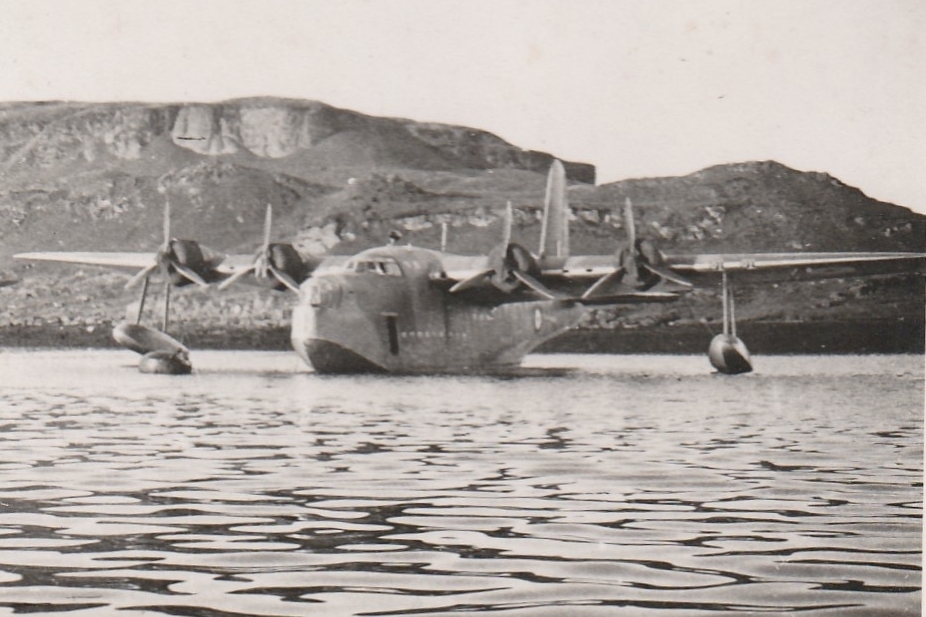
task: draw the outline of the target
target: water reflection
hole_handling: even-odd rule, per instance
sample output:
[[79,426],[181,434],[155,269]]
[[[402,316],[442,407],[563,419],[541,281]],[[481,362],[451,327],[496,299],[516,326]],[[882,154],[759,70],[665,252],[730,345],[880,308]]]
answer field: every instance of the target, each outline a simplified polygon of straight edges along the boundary
[[[657,608],[666,613],[920,614],[922,399],[922,357],[833,358],[828,364],[804,358],[765,358],[761,373],[732,379],[704,374],[701,358],[569,358],[574,370],[521,378],[322,378],[290,366],[290,357],[252,353],[246,368],[239,354],[214,354],[189,378],[145,376],[114,366],[110,353],[33,354],[0,354],[4,376],[0,425],[0,606],[15,612],[64,612],[69,614],[270,615],[382,615],[443,614],[485,610],[518,615],[612,615]],[[46,371],[54,361],[60,380]]]

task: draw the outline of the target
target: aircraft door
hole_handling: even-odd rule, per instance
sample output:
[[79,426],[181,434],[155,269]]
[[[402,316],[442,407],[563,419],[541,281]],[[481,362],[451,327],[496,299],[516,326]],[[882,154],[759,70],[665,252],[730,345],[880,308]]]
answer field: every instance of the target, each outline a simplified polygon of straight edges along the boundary
[[389,346],[389,350],[392,355],[398,355],[400,350],[399,345],[399,338],[397,320],[397,315],[394,313],[383,313],[387,334]]

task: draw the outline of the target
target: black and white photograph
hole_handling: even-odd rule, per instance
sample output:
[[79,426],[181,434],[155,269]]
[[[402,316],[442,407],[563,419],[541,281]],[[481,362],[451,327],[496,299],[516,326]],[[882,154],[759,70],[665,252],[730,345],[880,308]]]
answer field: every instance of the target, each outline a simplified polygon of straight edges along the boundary
[[0,0],[0,615],[240,617],[489,615],[531,617],[780,615],[874,617],[921,615],[926,301],[926,2],[902,0]]

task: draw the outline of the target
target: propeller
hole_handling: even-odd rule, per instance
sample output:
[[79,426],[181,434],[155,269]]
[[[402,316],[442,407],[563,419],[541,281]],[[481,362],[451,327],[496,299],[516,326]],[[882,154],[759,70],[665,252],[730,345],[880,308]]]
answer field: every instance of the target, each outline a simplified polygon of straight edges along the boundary
[[510,200],[507,204],[503,221],[503,231],[502,242],[491,251],[488,256],[489,267],[469,277],[458,282],[449,289],[451,294],[482,285],[487,282],[505,293],[510,293],[523,286],[548,299],[553,299],[558,297],[537,279],[540,269],[534,256],[525,248],[519,244],[511,242],[513,219],[513,212]]
[[667,281],[683,287],[692,288],[692,284],[684,278],[663,267],[664,259],[663,255],[650,240],[637,239],[632,204],[629,197],[625,199],[624,210],[624,218],[628,236],[628,244],[620,253],[620,263],[619,267],[623,267],[631,280],[630,283],[639,289],[647,289],[662,281]]
[[131,289],[135,287],[143,280],[147,279],[158,270],[164,272],[169,283],[171,269],[182,277],[202,287],[207,287],[209,285],[197,271],[189,266],[188,262],[202,262],[202,251],[195,242],[173,239],[170,234],[170,202],[166,201],[163,218],[163,232],[164,242],[156,253],[154,262],[137,273],[126,283],[126,289]]
[[510,243],[506,247],[504,263],[499,271],[508,273],[501,280],[510,281],[512,277],[521,284],[547,299],[554,299],[558,297],[550,290],[536,279],[535,275],[540,271],[536,261],[531,253],[521,245]]
[[613,295],[615,284],[629,293],[648,290],[664,280],[686,288],[694,287],[691,283],[682,277],[663,267],[664,259],[663,255],[651,241],[637,238],[631,200],[626,198],[623,210],[624,224],[628,239],[617,251],[617,268],[600,278],[582,294],[582,299],[592,299],[604,288],[610,289]]
[[305,263],[295,250],[290,244],[271,243],[272,213],[272,206],[268,203],[265,216],[262,245],[255,254],[252,263],[245,268],[237,271],[219,285],[219,289],[223,290],[251,273],[259,280],[275,279],[278,284],[295,292],[299,293],[299,283],[310,275]]
[[170,292],[173,282],[171,275],[172,270],[180,276],[203,287],[208,287],[208,284],[199,273],[187,264],[194,263],[201,265],[206,263],[203,256],[203,250],[193,241],[172,239],[170,232],[170,202],[166,200],[163,217],[163,234],[164,242],[159,248],[155,256],[154,262],[137,273],[127,282],[125,288],[130,289],[143,282],[136,323],[140,323],[147,293],[150,276],[159,270],[163,272],[165,281],[164,304],[162,319],[162,332],[167,333],[169,321]]

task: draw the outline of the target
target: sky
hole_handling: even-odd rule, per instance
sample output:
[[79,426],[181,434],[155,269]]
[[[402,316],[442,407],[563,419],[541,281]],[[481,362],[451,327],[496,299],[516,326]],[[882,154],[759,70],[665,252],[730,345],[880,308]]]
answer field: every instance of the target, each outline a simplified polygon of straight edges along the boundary
[[518,146],[597,166],[599,184],[629,178],[688,174],[715,164],[770,159],[799,170],[826,172],[873,197],[926,213],[926,1],[917,0],[171,0],[0,0],[0,101],[59,100],[93,101],[206,102],[251,96],[275,96],[315,100],[368,114],[461,125],[489,131]]

